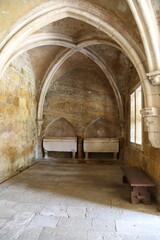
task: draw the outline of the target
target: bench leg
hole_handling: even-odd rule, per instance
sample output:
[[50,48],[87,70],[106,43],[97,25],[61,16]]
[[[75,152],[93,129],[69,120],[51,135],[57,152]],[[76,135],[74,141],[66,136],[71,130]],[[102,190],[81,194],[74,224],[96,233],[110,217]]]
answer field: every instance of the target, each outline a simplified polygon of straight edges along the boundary
[[44,150],[44,158],[47,159],[48,159],[48,151],[46,150]]
[[88,152],[85,152],[85,160],[88,160],[89,156]]
[[117,160],[117,152],[114,152],[113,155],[113,160]]
[[72,159],[76,158],[75,157],[75,151],[72,151]]
[[133,187],[133,189],[131,193],[131,202],[132,204],[136,204],[142,202],[146,204],[150,204],[150,194],[147,188],[148,187]]
[[123,177],[123,182],[124,184],[128,183],[128,181],[125,175]]

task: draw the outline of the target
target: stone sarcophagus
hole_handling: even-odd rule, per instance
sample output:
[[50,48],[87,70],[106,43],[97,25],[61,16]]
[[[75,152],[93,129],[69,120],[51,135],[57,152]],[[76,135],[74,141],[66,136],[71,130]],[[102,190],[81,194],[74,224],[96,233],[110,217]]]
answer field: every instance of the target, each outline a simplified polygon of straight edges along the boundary
[[119,151],[119,142],[118,138],[85,138],[83,142],[83,147],[85,154],[85,159],[88,159],[88,154],[89,152],[93,152],[102,153],[102,152],[107,153],[113,153],[113,159],[116,160],[117,158],[117,154]]
[[48,152],[50,151],[67,152],[72,152],[72,158],[75,158],[75,154],[77,151],[77,137],[45,137],[43,140],[43,147],[45,154],[45,158],[48,158]]

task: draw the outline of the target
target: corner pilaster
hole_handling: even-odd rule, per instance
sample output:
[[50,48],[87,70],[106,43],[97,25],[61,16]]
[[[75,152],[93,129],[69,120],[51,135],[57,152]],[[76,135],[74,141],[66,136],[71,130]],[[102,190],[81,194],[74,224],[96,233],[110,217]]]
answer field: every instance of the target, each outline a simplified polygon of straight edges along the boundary
[[160,70],[155,71],[151,72],[150,72],[146,74],[149,79],[151,82],[153,86],[160,86]]

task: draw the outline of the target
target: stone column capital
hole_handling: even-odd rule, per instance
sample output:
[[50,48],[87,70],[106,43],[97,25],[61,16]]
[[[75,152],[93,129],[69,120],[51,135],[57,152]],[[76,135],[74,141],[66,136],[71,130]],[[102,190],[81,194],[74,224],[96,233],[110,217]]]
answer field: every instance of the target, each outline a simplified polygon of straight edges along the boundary
[[147,107],[141,110],[141,115],[142,113],[143,118],[148,117],[160,117],[160,108],[154,107]]
[[156,71],[150,72],[146,74],[146,75],[152,83],[152,85],[156,86],[160,86],[160,70],[158,70]]
[[37,122],[41,123],[42,122],[43,124],[44,120],[45,119],[36,119]]

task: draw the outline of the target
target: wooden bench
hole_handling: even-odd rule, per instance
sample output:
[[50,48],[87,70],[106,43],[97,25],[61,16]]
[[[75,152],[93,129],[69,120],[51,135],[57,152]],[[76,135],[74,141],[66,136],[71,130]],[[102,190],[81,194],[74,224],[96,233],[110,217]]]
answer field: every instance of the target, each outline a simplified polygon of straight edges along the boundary
[[145,175],[146,174],[136,167],[132,166],[125,166],[121,167],[124,173],[123,179],[123,183],[128,183],[130,184],[132,188],[131,197],[131,203],[135,204],[141,202],[148,204],[150,204],[150,195],[149,188],[155,186],[155,182],[154,184],[149,177]]

